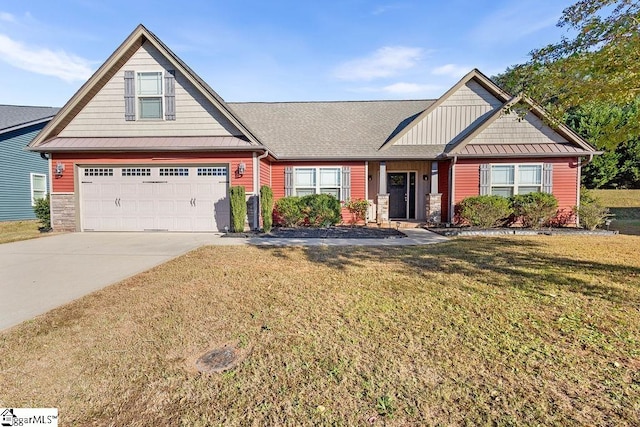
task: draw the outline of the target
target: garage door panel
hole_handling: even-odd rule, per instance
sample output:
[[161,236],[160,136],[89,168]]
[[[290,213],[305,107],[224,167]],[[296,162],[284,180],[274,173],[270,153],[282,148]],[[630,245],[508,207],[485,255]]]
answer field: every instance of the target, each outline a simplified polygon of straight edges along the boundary
[[123,167],[104,168],[90,167],[91,173],[103,175],[86,177],[81,182],[81,207],[82,229],[111,231],[167,230],[172,231],[222,231],[230,224],[229,204],[227,193],[227,166],[203,166]]

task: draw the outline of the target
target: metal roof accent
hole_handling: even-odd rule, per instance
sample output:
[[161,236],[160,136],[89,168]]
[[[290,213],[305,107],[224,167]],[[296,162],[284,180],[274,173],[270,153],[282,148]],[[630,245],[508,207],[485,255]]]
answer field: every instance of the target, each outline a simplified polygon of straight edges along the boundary
[[517,143],[515,144],[469,144],[462,148],[457,155],[461,157],[476,157],[517,156],[527,156],[572,155],[583,155],[589,152],[572,144],[566,143]]

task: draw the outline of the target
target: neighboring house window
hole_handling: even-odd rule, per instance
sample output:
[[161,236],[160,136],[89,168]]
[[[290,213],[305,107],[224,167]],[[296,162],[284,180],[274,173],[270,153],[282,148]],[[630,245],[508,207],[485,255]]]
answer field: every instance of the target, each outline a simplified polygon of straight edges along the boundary
[[42,174],[34,173],[30,173],[31,183],[31,196],[32,206],[36,206],[35,205],[36,200],[45,198],[47,193],[47,179],[46,175]]
[[310,168],[294,168],[294,186],[295,190],[294,195],[301,196],[312,194],[330,194],[340,200],[341,192],[341,176],[342,172],[340,167],[314,167]]
[[137,89],[138,111],[138,118],[143,120],[146,119],[154,119],[158,120],[163,118],[163,83],[162,85],[163,76],[163,72],[137,72]]
[[491,166],[491,194],[507,197],[517,194],[529,194],[527,193],[542,191],[542,164],[496,164]]

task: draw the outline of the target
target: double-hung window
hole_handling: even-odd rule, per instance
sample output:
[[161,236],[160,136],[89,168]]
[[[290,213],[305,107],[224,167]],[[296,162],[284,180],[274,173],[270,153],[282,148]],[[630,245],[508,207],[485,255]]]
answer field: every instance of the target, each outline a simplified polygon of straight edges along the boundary
[[36,206],[35,205],[36,200],[45,198],[47,193],[47,179],[46,175],[42,174],[34,173],[30,173],[31,185],[31,196],[32,206]]
[[517,194],[525,194],[542,191],[542,164],[495,164],[491,166],[491,194],[507,197]]
[[294,195],[301,196],[312,194],[331,194],[339,200],[341,195],[341,181],[342,169],[339,167],[302,167],[294,169]]
[[136,84],[137,90],[138,118],[142,120],[148,119],[161,120],[163,117],[163,72],[138,72]]

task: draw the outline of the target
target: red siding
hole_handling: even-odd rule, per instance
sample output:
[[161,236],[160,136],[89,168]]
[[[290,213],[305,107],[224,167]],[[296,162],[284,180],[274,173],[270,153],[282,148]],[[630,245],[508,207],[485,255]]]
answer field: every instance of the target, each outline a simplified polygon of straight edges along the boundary
[[438,191],[442,194],[441,198],[442,210],[441,220],[444,222],[448,221],[449,193],[449,179],[450,161],[438,161]]
[[[272,188],[274,195],[274,199],[277,200],[285,196],[284,173],[286,167],[299,167],[330,166],[347,166],[351,167],[351,199],[366,199],[366,173],[365,162],[342,162],[338,163],[334,162],[278,162],[272,164],[271,171],[271,176]],[[344,208],[342,212],[343,221],[348,222],[351,220],[351,214]]]
[[455,166],[455,195],[454,203],[456,204],[466,197],[479,195],[479,172],[480,164],[487,163],[553,163],[553,171],[552,192],[558,200],[558,206],[559,210],[569,212],[577,203],[578,170],[576,158],[528,158],[524,159],[479,159],[459,160]]
[[[228,153],[197,153],[182,153],[173,155],[173,153],[114,153],[110,154],[100,153],[52,153],[52,166],[53,170],[59,161],[65,165],[65,170],[62,177],[53,179],[53,192],[74,192],[74,165],[100,164],[187,164],[210,163],[225,163],[230,164],[230,185],[243,185],[248,193],[253,191],[253,181],[252,177],[253,167],[252,152]],[[241,176],[237,173],[238,166],[242,161],[246,167],[245,173]],[[52,172],[52,177],[56,174]]]
[[271,186],[272,185],[271,180],[271,164],[267,158],[260,160],[260,186],[265,185]]

